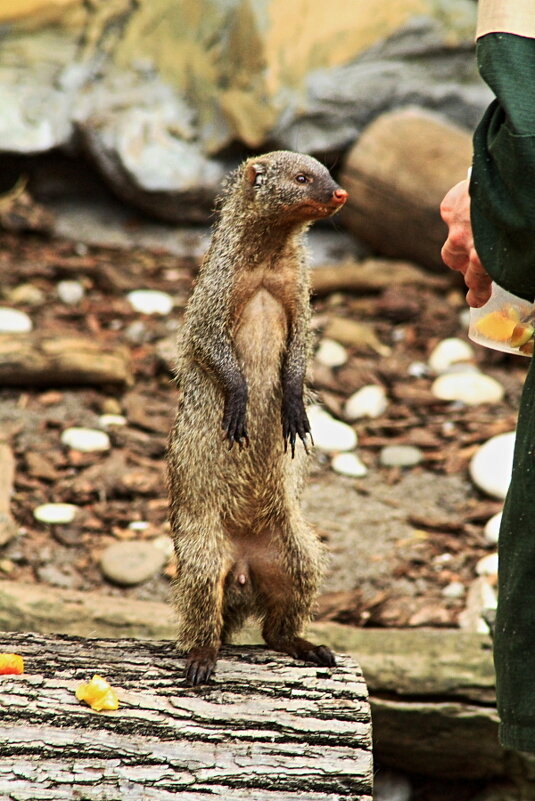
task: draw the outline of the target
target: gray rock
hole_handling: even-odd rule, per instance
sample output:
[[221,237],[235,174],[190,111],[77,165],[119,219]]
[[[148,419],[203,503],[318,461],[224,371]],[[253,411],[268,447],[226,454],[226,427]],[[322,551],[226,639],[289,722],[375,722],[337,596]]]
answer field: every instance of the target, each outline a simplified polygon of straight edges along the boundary
[[[200,144],[182,141],[167,130],[165,121],[134,109],[117,120],[111,118],[107,128],[100,120],[98,126],[91,127],[88,123],[82,127],[83,140],[87,149],[107,181],[122,199],[167,222],[206,222],[212,210],[215,196],[219,189],[224,176],[233,165],[205,157]],[[129,155],[137,150],[136,158]]]
[[165,561],[165,552],[149,542],[124,541],[115,543],[107,548],[102,555],[100,563],[103,574],[111,581],[120,585],[127,586],[136,585],[148,580],[160,571]]
[[468,18],[473,11],[472,3],[457,3],[457,12],[465,15],[466,41],[456,47],[444,48],[444,27],[435,19],[429,16],[414,18],[387,40],[379,43],[347,65],[313,71],[307,76],[305,100],[298,91],[288,99],[275,132],[275,139],[281,146],[313,152],[330,152],[343,150],[358,139],[362,130],[379,114],[402,106],[413,105],[441,112],[454,121],[472,130],[491,99],[490,92],[478,76],[475,57],[468,45],[470,35]]
[[[15,25],[6,25],[0,68],[0,151],[33,154],[81,145],[118,196],[169,222],[206,220],[221,178],[230,166],[222,156],[234,142],[258,150],[269,143],[311,152],[339,152],[355,141],[363,127],[379,112],[413,103],[441,111],[472,129],[491,95],[477,75],[473,47],[475,4],[469,0],[437,0],[418,13],[419,5],[408,0],[369,4],[364,25],[348,3],[327,21],[322,6],[309,1],[304,8],[258,0],[192,0],[151,2],[90,4],[76,11],[71,3],[50,4],[37,0],[30,10],[14,8]],[[300,32],[297,54],[289,69],[286,54],[295,29]]]
[[374,801],[410,801],[412,794],[412,789],[411,784],[408,778],[402,774],[391,770],[383,770],[379,769],[374,778]]
[[417,465],[422,461],[423,457],[422,451],[418,448],[414,446],[404,445],[394,445],[390,446],[385,446],[380,453],[380,462],[383,466],[392,467],[411,467]]

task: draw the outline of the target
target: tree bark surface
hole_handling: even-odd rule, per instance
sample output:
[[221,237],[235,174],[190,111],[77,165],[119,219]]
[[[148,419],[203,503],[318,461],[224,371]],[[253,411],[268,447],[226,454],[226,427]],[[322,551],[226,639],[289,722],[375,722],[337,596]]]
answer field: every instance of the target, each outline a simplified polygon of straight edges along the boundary
[[[219,798],[258,801],[336,801],[343,798],[372,801],[371,723],[366,688],[360,669],[349,657],[339,657],[335,670],[306,665],[258,646],[225,648],[218,663],[216,678],[210,685],[188,689],[182,679],[183,661],[169,641],[103,640],[15,633],[0,635],[0,652],[17,652],[25,658],[25,673],[21,676],[0,676],[0,799],[15,801],[123,801],[168,801],[178,798],[188,801]],[[121,707],[116,711],[97,713],[75,699],[75,689],[95,673],[104,676],[118,692]]]

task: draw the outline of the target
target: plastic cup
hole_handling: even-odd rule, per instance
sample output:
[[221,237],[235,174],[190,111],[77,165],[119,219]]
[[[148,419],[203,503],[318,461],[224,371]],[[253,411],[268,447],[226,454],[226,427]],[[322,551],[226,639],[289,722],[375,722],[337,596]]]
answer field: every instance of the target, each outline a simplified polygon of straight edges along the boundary
[[485,305],[479,308],[470,308],[470,320],[468,334],[469,338],[476,343],[492,349],[530,357],[533,353],[533,330],[535,330],[535,305],[507,291],[493,282],[491,289],[491,296]]

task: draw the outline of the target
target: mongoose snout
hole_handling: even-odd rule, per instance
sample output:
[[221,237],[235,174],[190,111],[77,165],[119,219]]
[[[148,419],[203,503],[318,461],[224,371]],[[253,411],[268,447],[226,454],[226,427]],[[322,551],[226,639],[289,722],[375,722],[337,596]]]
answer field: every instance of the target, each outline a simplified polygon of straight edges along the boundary
[[179,625],[178,646],[188,652],[185,680],[192,685],[207,681],[215,668],[219,649],[251,614],[261,619],[267,646],[315,664],[331,666],[336,664],[331,650],[302,639],[301,632],[310,615],[322,572],[324,553],[321,543],[302,515],[300,501],[308,463],[307,441],[311,441],[305,377],[311,349],[309,283],[303,240],[306,229],[314,220],[334,215],[347,200],[347,192],[336,184],[326,167],[312,157],[288,151],[276,151],[248,159],[228,177],[218,204],[218,219],[186,313],[179,346],[177,373],[179,396],[177,416],[169,439],[168,468],[171,525],[178,564],[175,597]]

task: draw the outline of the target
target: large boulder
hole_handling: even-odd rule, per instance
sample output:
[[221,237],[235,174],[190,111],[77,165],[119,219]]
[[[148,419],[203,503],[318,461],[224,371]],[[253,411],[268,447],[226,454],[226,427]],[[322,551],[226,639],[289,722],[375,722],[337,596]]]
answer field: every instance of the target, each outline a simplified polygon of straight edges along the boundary
[[441,248],[447,236],[447,229],[439,214],[441,200],[452,185],[465,178],[472,159],[472,138],[469,132],[437,114],[418,108],[407,107],[380,115],[365,129],[362,135],[348,153],[340,173],[340,182],[349,193],[349,201],[342,213],[344,222],[359,240],[367,244],[377,253],[411,260],[431,268],[445,269],[441,258]]
[[278,0],[130,0],[21,0],[0,5],[0,21],[3,25],[3,58],[0,67],[0,152],[35,154],[61,147],[75,151],[82,146],[117,193],[137,205],[171,221],[197,220],[207,214],[223,174],[245,150],[276,146],[317,153],[340,153],[357,138],[362,128],[381,111],[411,102],[441,111],[457,121],[472,126],[489,97],[477,75],[472,43],[475,25],[474,0],[388,0],[374,5],[364,0],[334,0],[329,5],[308,0],[293,4]]

